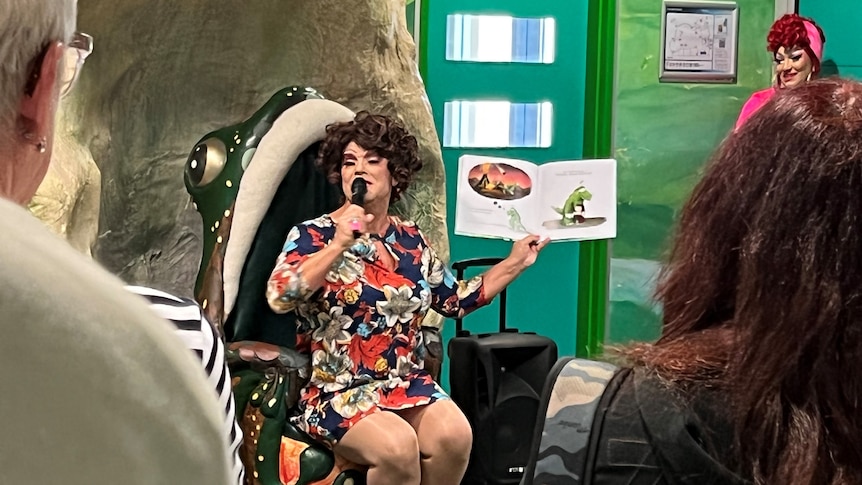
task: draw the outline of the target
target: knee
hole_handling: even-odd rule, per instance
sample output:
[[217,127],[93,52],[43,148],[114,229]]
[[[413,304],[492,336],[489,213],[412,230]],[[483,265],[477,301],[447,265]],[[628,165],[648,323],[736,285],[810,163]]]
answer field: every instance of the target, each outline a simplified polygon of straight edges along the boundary
[[473,438],[472,428],[464,415],[459,412],[457,418],[453,419],[452,425],[448,427],[444,440],[453,458],[462,457],[466,461],[469,457],[472,446]]
[[473,435],[471,427],[468,421],[461,411],[453,403],[451,411],[447,412],[445,417],[439,421],[439,426],[435,426],[435,433],[433,443],[428,450],[422,450],[424,454],[432,456],[445,456],[448,460],[465,462],[469,459],[469,455],[472,447]]
[[377,449],[376,454],[378,466],[391,470],[399,470],[408,477],[419,476],[419,446],[417,436],[412,427],[404,423],[404,426],[391,427],[383,434],[373,446]]

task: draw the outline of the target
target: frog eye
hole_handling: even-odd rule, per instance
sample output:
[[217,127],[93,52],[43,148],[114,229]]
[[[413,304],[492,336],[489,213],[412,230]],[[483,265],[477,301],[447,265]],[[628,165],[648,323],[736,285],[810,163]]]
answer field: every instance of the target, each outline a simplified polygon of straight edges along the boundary
[[208,138],[195,146],[188,158],[185,169],[189,182],[196,187],[202,187],[207,185],[217,178],[224,168],[226,163],[226,148],[224,143],[220,140],[216,138]]

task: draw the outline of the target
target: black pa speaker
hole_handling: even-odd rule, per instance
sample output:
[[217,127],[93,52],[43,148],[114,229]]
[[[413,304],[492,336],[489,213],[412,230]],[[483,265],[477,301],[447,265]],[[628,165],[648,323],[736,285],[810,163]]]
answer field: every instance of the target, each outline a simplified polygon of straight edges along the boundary
[[519,333],[515,330],[505,330],[499,333],[458,336],[450,340],[448,350],[450,361],[450,386],[452,399],[459,405],[473,427],[473,448],[463,485],[498,485],[519,484],[531,452],[532,442],[541,393],[547,376],[557,359],[557,346],[550,338],[528,333]]

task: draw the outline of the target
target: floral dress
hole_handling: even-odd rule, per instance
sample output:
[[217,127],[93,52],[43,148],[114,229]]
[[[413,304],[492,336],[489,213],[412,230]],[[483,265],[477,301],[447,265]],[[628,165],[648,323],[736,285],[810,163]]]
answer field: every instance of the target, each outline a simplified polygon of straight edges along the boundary
[[[328,214],[291,228],[268,283],[267,299],[275,312],[295,311],[297,315],[297,349],[310,354],[312,370],[309,382],[303,390],[299,405],[303,413],[295,418],[295,424],[330,446],[342,438],[350,427],[364,417],[384,409],[395,410],[428,404],[448,397],[423,368],[425,349],[420,328],[423,317],[430,308],[450,317],[486,304],[482,278],[478,276],[466,281],[456,281],[448,267],[439,259],[415,224],[392,216],[384,236],[364,235],[334,263],[326,275],[323,287],[311,293],[298,272],[300,264],[331,241],[335,233],[334,223]],[[377,253],[381,245],[395,260],[394,271],[383,265]]]

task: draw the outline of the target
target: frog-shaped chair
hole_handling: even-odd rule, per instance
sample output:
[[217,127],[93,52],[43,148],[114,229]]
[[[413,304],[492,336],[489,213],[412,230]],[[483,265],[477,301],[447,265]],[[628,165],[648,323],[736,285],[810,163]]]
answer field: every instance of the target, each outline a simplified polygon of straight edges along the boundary
[[185,167],[185,184],[204,223],[204,251],[194,293],[208,318],[223,331],[227,344],[238,419],[245,435],[240,449],[248,484],[273,485],[305,485],[316,484],[357,485],[365,483],[363,469],[336,458],[331,451],[292,425],[289,420],[301,388],[308,376],[309,359],[295,350],[295,318],[292,313],[281,315],[272,312],[265,299],[265,285],[291,226],[337,208],[342,194],[312,166],[328,123],[353,120],[354,113],[342,105],[325,99],[312,88],[293,86],[280,90],[246,121],[208,133],[193,148]]

